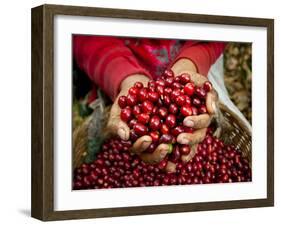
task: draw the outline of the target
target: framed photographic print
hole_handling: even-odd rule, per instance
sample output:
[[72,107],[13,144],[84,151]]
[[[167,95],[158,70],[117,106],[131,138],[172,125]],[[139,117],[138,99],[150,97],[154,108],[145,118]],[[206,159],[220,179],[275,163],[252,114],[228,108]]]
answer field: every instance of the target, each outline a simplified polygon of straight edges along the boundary
[[274,23],[273,19],[250,18],[114,9],[51,5],[43,5],[32,9],[32,216],[45,221],[54,220],[90,218],[225,209],[274,206],[274,201],[274,47]]

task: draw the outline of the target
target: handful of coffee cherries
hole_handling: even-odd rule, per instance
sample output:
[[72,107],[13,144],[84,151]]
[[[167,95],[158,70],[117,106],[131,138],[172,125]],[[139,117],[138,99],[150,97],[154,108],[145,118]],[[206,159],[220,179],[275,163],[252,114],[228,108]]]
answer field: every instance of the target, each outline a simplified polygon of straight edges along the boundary
[[208,80],[201,86],[196,86],[187,72],[175,77],[173,71],[169,70],[166,70],[161,77],[155,80],[150,80],[145,88],[142,82],[136,82],[128,91],[127,96],[120,96],[118,100],[118,104],[121,109],[120,116],[121,120],[127,123],[130,129],[130,140],[133,142],[137,140],[140,136],[148,135],[152,138],[152,142],[145,152],[152,153],[160,143],[164,143],[169,145],[169,155],[167,161],[176,162],[184,155],[188,155],[191,150],[190,146],[177,143],[176,139],[179,134],[184,133],[192,133],[194,129],[183,124],[184,117],[207,113],[206,102],[207,93],[212,90],[212,85]]

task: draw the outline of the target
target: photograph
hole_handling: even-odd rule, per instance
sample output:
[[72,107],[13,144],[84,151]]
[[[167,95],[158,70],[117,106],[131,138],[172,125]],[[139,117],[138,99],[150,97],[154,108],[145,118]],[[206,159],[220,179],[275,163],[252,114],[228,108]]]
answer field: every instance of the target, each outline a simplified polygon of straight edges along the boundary
[[142,37],[130,37],[72,34],[72,176],[72,190],[165,186],[224,183],[252,182],[252,43],[242,42],[173,39]]

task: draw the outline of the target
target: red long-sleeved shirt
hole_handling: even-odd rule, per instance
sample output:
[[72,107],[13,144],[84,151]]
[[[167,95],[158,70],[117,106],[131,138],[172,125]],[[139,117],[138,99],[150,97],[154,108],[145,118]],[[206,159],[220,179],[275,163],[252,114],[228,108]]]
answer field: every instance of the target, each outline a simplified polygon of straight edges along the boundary
[[181,58],[189,58],[195,65],[199,73],[206,76],[211,66],[221,54],[225,46],[225,43],[219,42],[207,42],[189,41],[150,39],[144,38],[140,39],[136,38],[120,38],[105,36],[95,36],[73,35],[73,51],[74,57],[78,65],[90,78],[97,85],[104,91],[114,100],[119,91],[120,83],[128,76],[134,74],[144,74],[151,78],[154,78],[161,75],[166,68],[173,62]]

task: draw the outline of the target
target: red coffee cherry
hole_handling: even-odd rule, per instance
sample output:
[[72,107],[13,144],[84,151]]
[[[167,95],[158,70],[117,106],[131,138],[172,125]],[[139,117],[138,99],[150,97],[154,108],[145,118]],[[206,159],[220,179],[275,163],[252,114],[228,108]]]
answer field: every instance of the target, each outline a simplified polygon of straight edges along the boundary
[[180,112],[181,112],[183,116],[188,117],[186,116],[191,116],[193,112],[192,113],[192,108],[190,106],[186,105],[185,105],[181,107]]
[[212,86],[211,82],[207,81],[203,84],[203,89],[207,92],[211,91],[212,90]]
[[192,96],[194,94],[195,90],[195,85],[194,84],[190,82],[191,83],[187,83],[184,87],[184,90],[185,94],[190,95],[188,96]]
[[156,131],[160,129],[161,125],[161,121],[159,116],[155,115],[151,117],[149,124],[149,126],[152,131]]
[[120,116],[121,120],[125,121],[123,122],[128,122],[132,117],[132,110],[128,107],[129,108],[125,108],[121,110]]
[[120,96],[118,99],[118,104],[121,109],[125,108],[127,105],[127,97],[125,96]]

